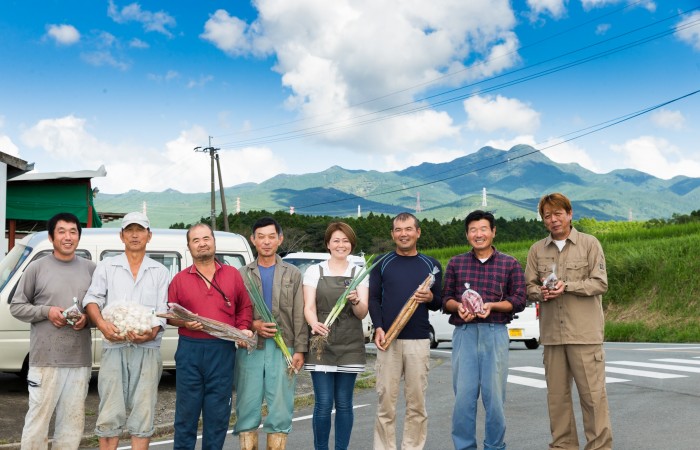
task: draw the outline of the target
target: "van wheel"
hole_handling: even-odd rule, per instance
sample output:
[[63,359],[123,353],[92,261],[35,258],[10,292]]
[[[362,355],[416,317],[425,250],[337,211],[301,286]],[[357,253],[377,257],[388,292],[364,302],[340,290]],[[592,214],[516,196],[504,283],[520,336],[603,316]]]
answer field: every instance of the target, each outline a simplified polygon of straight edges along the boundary
[[532,350],[536,349],[539,347],[539,343],[537,339],[530,339],[532,340],[525,341],[526,348]]
[[29,365],[29,355],[28,353],[24,360],[20,372],[16,373],[21,379],[25,381],[27,380]]

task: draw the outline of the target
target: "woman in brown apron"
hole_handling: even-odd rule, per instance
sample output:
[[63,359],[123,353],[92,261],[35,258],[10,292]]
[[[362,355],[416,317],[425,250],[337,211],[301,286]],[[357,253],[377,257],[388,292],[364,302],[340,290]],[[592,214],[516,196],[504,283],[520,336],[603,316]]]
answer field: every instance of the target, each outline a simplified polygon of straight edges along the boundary
[[348,448],[354,418],[353,407],[353,391],[357,374],[364,371],[365,361],[364,335],[361,321],[368,313],[368,277],[347,297],[348,302],[336,321],[328,328],[323,323],[350,281],[361,269],[347,260],[356,244],[356,235],[350,226],[342,222],[332,222],[325,232],[324,242],[330,253],[330,260],[308,267],[303,280],[305,318],[310,327],[310,337],[318,335],[327,337],[327,342],[319,352],[311,351],[306,355],[304,369],[310,371],[314,388],[315,402],[313,417],[314,449],[327,450],[331,425],[331,412],[335,404],[335,450],[343,450]]

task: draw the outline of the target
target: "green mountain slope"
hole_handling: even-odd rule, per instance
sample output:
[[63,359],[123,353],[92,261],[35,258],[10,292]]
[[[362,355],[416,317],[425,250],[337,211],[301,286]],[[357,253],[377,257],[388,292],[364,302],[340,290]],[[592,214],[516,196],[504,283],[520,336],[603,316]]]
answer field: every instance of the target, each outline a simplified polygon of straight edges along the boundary
[[[334,166],[322,172],[298,175],[280,174],[260,183],[247,183],[226,188],[227,211],[234,214],[238,200],[242,211],[257,210],[289,210],[291,206],[300,214],[327,215],[342,217],[357,215],[359,207],[363,216],[370,212],[392,214],[405,210],[415,211],[420,196],[420,217],[443,221],[464,217],[468,211],[482,207],[482,190],[486,188],[486,208],[499,216],[535,218],[538,199],[545,193],[558,191],[566,193],[573,201],[576,217],[591,217],[601,220],[641,220],[670,217],[673,213],[688,213],[700,205],[700,178],[679,177],[663,180],[632,169],[617,170],[604,174],[593,173],[577,164],[558,164],[529,146],[519,145],[507,151],[485,147],[474,153],[445,163],[426,163],[395,172],[348,170]],[[144,203],[155,227],[166,227],[177,222],[192,223],[210,214],[210,193],[185,194],[170,189],[160,193],[132,191],[117,195],[99,194],[95,200],[98,212],[125,212],[142,209]],[[217,214],[221,212],[220,197],[216,192]]]

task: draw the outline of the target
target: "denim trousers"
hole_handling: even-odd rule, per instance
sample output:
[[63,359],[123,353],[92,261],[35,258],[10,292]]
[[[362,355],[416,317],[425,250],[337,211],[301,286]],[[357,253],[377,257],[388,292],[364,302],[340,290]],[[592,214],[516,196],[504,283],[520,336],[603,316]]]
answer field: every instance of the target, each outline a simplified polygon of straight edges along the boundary
[[485,412],[485,428],[484,449],[505,449],[505,435],[506,427],[504,409],[508,367],[509,336],[505,324],[477,323],[469,323],[454,328],[453,337],[452,367],[453,373],[453,387],[455,395],[452,424],[452,438],[456,450],[477,449],[476,433],[477,403],[480,394]]
[[311,376],[314,390],[315,402],[312,423],[314,438],[314,450],[329,450],[329,437],[331,426],[331,415],[334,404],[336,412],[335,423],[335,450],[347,450],[349,442],[354,419],[353,404],[353,393],[357,373],[324,372],[312,371]]
[[176,399],[174,449],[181,450],[194,449],[197,443],[198,422],[201,413],[203,425],[201,449],[206,450],[217,450],[223,447],[227,432],[232,409],[233,375],[236,350],[234,342],[217,339],[197,339],[180,336],[175,356],[176,364]]

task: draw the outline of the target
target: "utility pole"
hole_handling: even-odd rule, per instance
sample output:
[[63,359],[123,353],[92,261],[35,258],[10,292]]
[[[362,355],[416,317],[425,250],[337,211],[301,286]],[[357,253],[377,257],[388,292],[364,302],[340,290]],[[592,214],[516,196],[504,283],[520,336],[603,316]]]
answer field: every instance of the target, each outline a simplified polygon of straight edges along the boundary
[[210,157],[211,161],[211,210],[210,215],[211,219],[211,226],[213,230],[216,230],[216,220],[215,197],[215,172],[214,168],[215,160],[215,154],[219,149],[211,146],[211,141],[212,137],[209,135],[209,145],[207,148],[197,147],[193,148],[195,152],[209,152]]
[[222,207],[222,211],[224,219],[224,231],[229,233],[229,228],[227,212],[225,194],[222,179],[221,169],[220,165],[219,154],[215,152],[215,157],[217,165],[218,176],[219,182],[220,192]]

